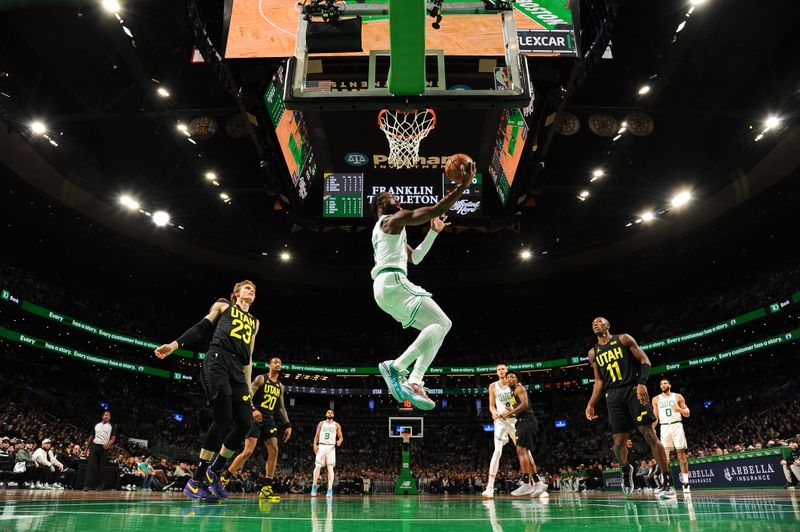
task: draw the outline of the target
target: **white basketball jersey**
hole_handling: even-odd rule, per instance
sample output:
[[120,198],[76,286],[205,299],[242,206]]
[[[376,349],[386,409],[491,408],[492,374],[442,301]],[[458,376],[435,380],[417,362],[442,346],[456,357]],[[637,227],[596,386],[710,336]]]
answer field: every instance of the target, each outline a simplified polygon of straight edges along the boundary
[[662,424],[667,424],[682,421],[682,415],[674,409],[678,406],[677,395],[673,393],[668,396],[659,393],[658,400],[658,410],[659,422]]
[[372,231],[372,242],[374,254],[375,265],[370,273],[373,281],[381,270],[389,268],[396,268],[406,272],[408,259],[407,248],[407,240],[405,228],[398,234],[393,234],[385,233],[382,229],[382,222],[387,215],[382,215],[379,218]]
[[320,430],[319,440],[318,443],[321,444],[335,444],[337,439],[336,434],[336,429],[337,423],[333,421],[329,423],[327,420],[322,422]]
[[495,394],[495,405],[497,412],[502,414],[507,410],[511,410],[511,404],[510,404],[513,393],[509,386],[501,386],[500,382],[497,381],[493,383]]

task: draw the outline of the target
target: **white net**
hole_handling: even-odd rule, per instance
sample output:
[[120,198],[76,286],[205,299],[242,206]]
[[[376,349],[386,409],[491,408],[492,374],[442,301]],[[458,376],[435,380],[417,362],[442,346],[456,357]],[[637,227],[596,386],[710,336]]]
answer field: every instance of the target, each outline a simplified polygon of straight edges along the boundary
[[383,109],[378,115],[378,122],[380,129],[386,134],[390,150],[388,161],[389,166],[396,168],[411,168],[417,165],[419,160],[420,143],[436,125],[436,115],[433,109],[402,111]]

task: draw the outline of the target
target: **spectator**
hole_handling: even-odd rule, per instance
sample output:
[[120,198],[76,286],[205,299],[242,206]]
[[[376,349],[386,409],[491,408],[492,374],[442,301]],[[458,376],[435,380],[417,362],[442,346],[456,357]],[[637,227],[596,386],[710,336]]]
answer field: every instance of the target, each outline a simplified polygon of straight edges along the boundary
[[781,460],[786,481],[784,488],[792,487],[797,485],[800,478],[800,446],[799,446],[796,438],[788,443],[791,450],[790,457],[786,460]]
[[50,438],[45,438],[42,442],[40,447],[35,450],[32,456],[34,463],[35,471],[32,476],[36,479],[35,485],[37,489],[64,489],[61,485],[56,482],[58,474],[64,469],[62,464],[51,462],[49,454],[52,444]]

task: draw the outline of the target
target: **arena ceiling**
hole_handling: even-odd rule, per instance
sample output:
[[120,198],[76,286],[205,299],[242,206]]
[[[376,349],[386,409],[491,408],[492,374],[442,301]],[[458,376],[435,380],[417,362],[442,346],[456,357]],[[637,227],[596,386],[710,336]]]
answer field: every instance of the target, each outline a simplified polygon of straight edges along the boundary
[[[195,2],[142,0],[122,4],[119,19],[95,2],[5,3],[0,14],[0,107],[6,127],[0,145],[2,160],[10,171],[121,233],[206,260],[242,259],[248,268],[268,269],[288,249],[297,261],[296,272],[321,268],[347,270],[371,260],[365,225],[336,227],[279,198],[287,177],[267,133],[225,127],[257,102],[257,90],[276,63],[228,60],[225,72],[215,72],[211,64],[190,62],[195,42],[187,7]],[[573,135],[556,134],[554,125],[540,128],[536,151],[516,184],[520,204],[442,241],[443,257],[480,267],[501,269],[529,249],[539,264],[564,265],[571,261],[603,261],[602,248],[644,247],[653,241],[687,232],[779,180],[798,174],[799,48],[795,35],[800,5],[790,0],[769,2],[708,0],[695,7],[688,19],[689,0],[656,2],[620,1],[611,36],[610,58],[585,66],[585,80],[571,61],[542,59],[533,66],[539,83],[549,91],[565,87],[564,98],[553,107],[575,116],[581,128]],[[602,112],[623,123],[634,111],[651,117],[654,127],[649,136],[602,137],[590,131],[589,118]],[[209,138],[190,141],[175,127],[199,117],[215,117],[219,129]],[[173,225],[156,230],[148,217],[128,211],[117,203],[122,194],[130,194],[149,212],[168,211]],[[221,32],[223,1],[198,2],[213,41]],[[670,199],[681,190],[691,190],[692,201],[681,209],[670,209]],[[48,138],[31,134],[30,125],[36,119],[46,124]],[[769,116],[781,119],[756,142]],[[221,80],[243,87],[237,99]],[[655,213],[653,222],[641,221],[644,212]],[[591,181],[596,169],[603,169],[602,177]],[[205,178],[212,171],[219,186]],[[598,23],[585,16],[584,25]],[[742,186],[745,174],[753,179]]]

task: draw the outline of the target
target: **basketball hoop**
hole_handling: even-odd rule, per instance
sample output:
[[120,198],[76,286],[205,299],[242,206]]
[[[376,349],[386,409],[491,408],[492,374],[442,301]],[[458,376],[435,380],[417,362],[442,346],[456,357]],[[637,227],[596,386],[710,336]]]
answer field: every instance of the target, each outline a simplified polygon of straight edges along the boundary
[[414,109],[406,111],[382,109],[378,115],[378,124],[380,128],[386,135],[390,150],[388,161],[389,166],[397,169],[404,168],[412,168],[418,164],[420,144],[421,140],[425,138],[436,125],[436,115],[433,109],[428,108],[420,110]]
[[400,433],[403,440],[403,444],[409,444],[410,442],[411,434],[410,430],[409,432],[402,432]]

